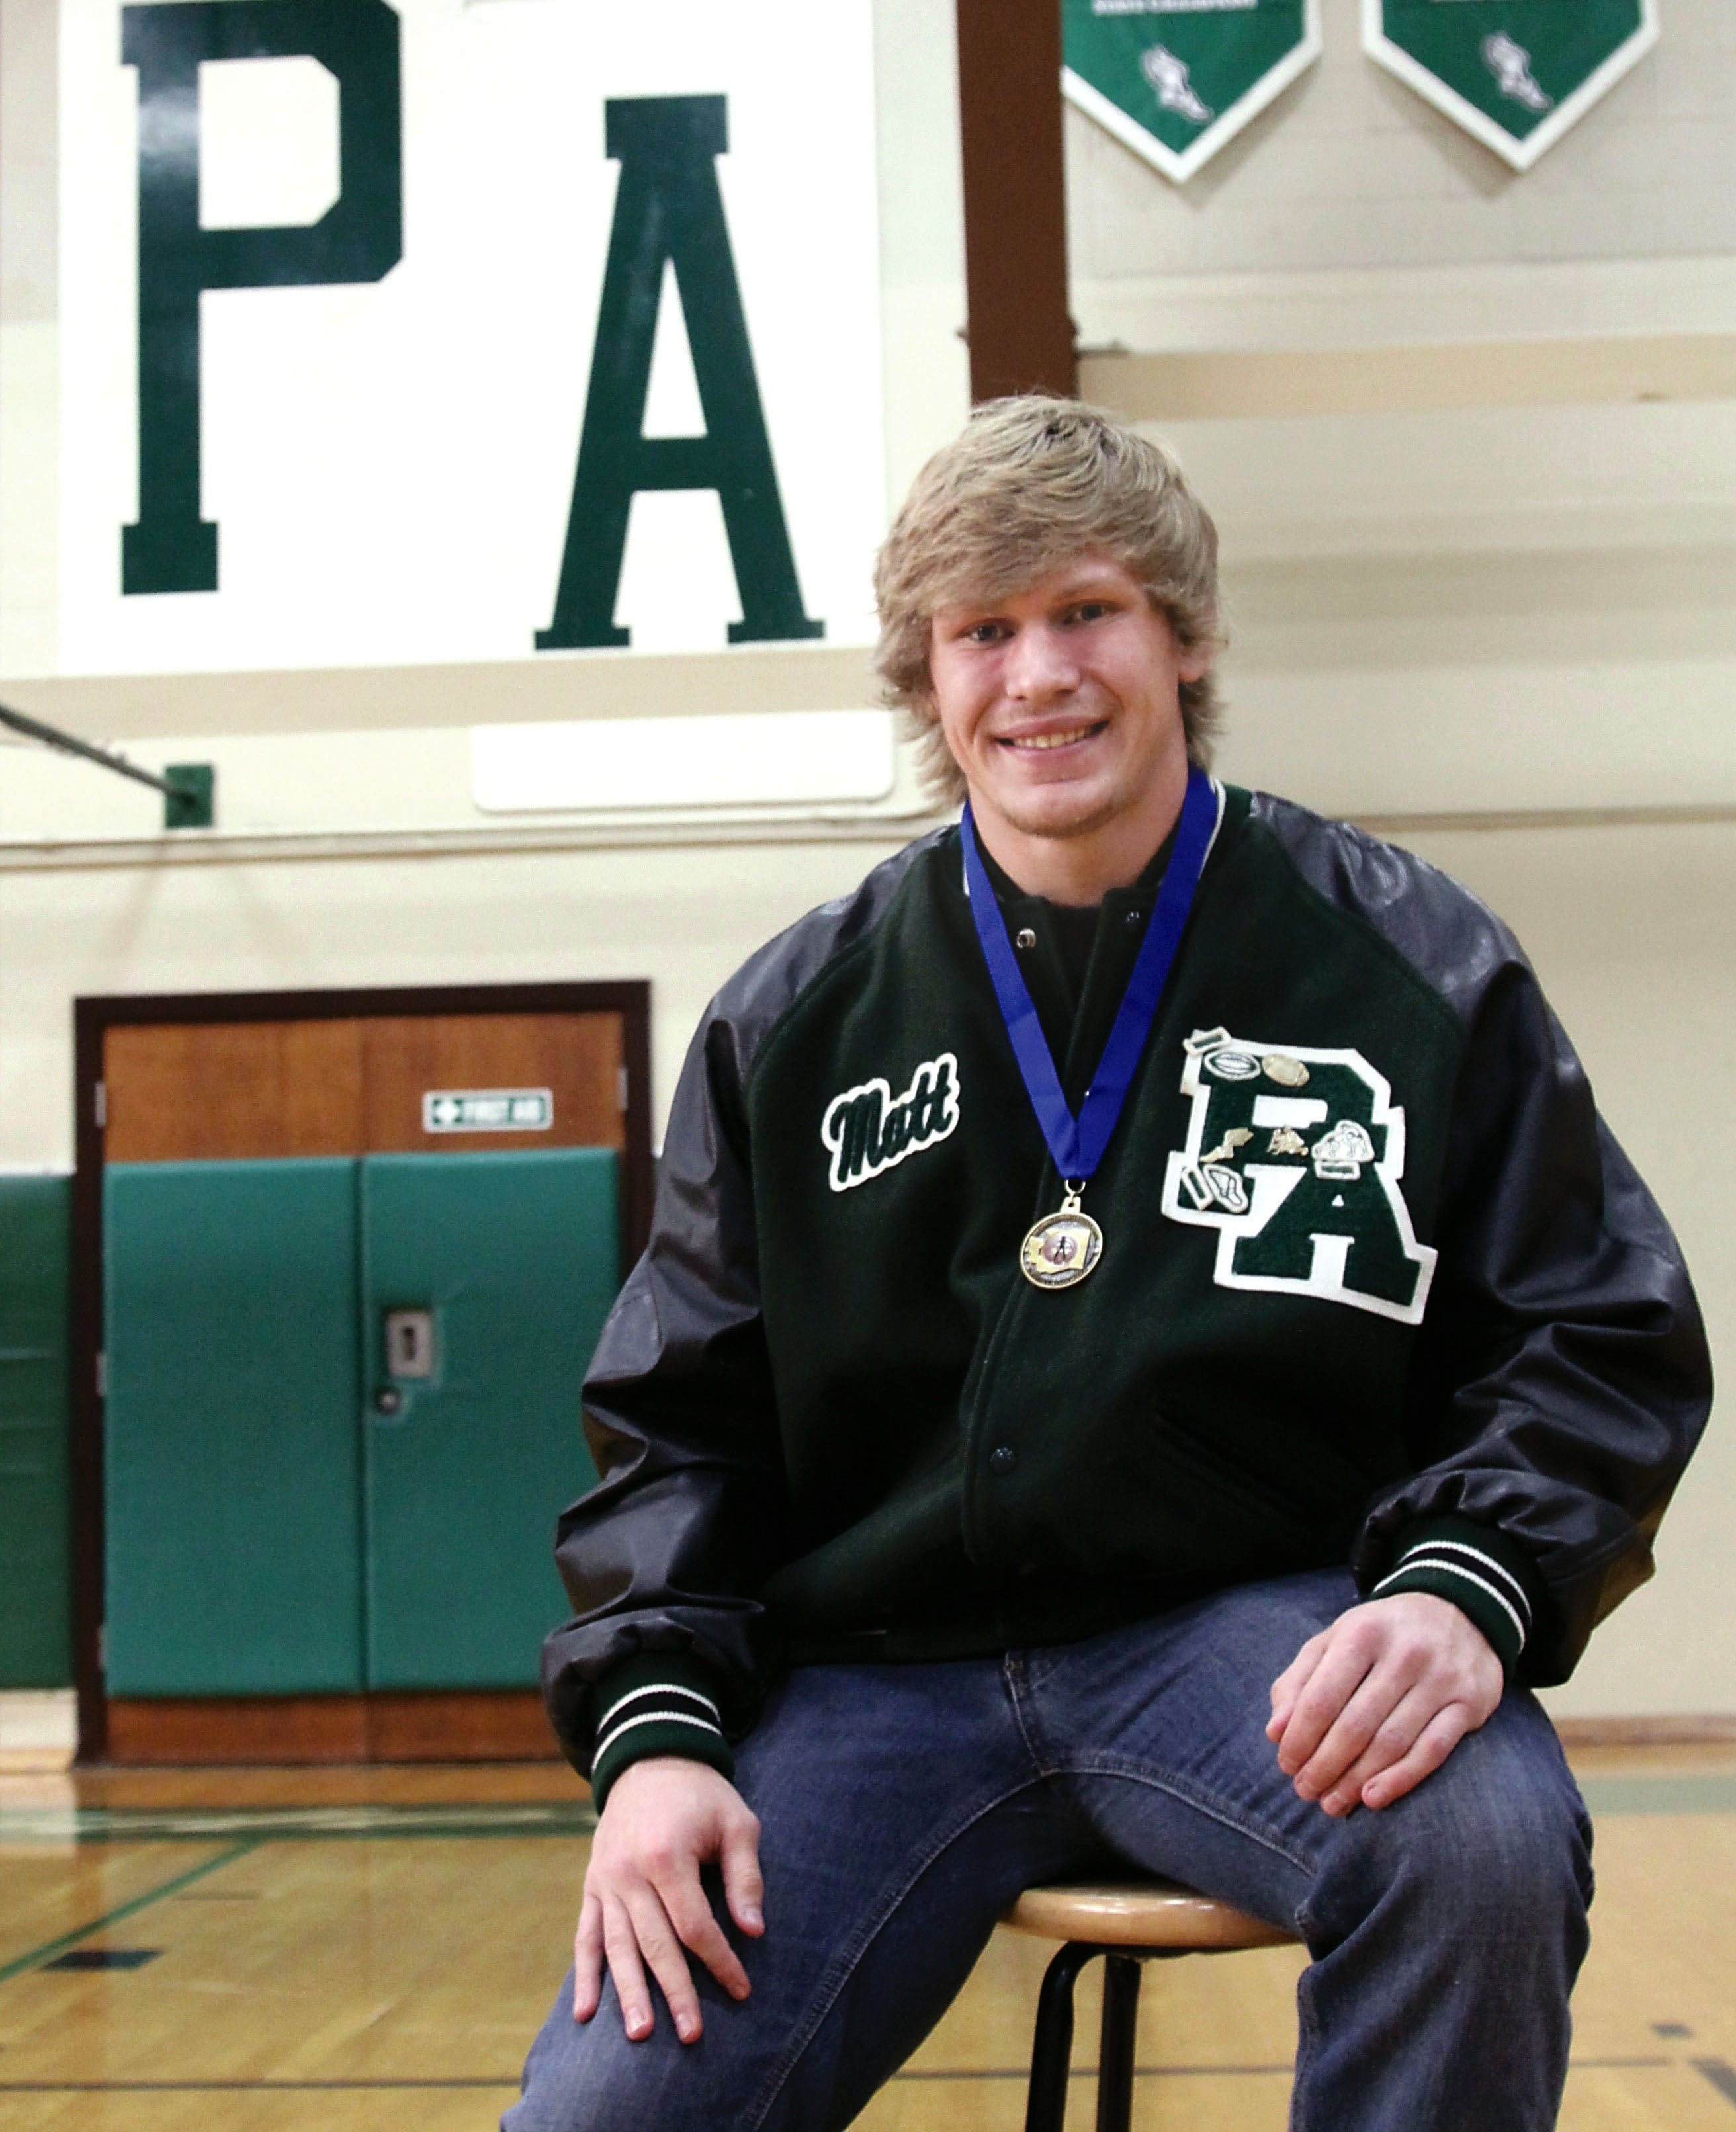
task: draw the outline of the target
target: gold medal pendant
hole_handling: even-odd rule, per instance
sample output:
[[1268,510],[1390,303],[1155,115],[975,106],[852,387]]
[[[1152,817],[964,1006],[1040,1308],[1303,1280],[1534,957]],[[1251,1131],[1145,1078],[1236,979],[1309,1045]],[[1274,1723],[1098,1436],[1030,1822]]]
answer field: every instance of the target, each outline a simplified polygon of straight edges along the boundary
[[[1103,1253],[1104,1236],[1096,1222],[1081,1211],[1080,1195],[1108,1148],[1146,1046],[1224,809],[1223,790],[1197,765],[1190,769],[1169,862],[1109,1035],[1076,1117],[1070,1107],[983,862],[968,801],[959,824],[969,909],[1015,1062],[1065,1195],[1059,1212],[1036,1221],[1021,1243],[1018,1261],[1026,1280],[1043,1290],[1071,1288],[1091,1275]],[[1306,1068],[1286,1057],[1282,1063],[1295,1068],[1290,1080],[1267,1067],[1282,1086],[1299,1086]],[[1244,1078],[1259,1077],[1262,1062],[1248,1055]],[[1212,1071],[1221,1074],[1226,1049],[1212,1052]],[[1180,0],[1180,4],[1221,4],[1221,0]]]
[[1098,1223],[1081,1210],[1080,1196],[1083,1186],[1065,1179],[1065,1193],[1060,1211],[1036,1221],[1020,1246],[1020,1265],[1027,1280],[1041,1289],[1060,1289],[1079,1284],[1092,1272],[1101,1256],[1104,1239]]

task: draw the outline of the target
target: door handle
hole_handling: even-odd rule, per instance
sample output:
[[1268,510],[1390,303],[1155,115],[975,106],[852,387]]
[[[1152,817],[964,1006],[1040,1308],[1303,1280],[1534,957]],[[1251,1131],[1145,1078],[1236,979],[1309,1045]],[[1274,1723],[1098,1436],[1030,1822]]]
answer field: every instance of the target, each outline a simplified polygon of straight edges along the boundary
[[427,1385],[435,1375],[436,1356],[435,1318],[430,1308],[388,1310],[384,1315],[382,1342],[386,1376],[392,1381],[377,1387],[373,1395],[373,1407],[381,1416],[392,1417],[402,1414],[407,1405],[404,1385]]

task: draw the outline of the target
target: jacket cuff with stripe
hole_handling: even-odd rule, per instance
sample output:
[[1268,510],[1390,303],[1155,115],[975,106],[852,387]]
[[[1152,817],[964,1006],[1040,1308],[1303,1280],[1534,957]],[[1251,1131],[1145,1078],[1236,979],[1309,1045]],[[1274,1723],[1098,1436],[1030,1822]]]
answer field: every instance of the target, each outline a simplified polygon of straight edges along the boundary
[[655,1756],[676,1755],[705,1763],[727,1778],[733,1776],[735,1762],[723,1729],[715,1673],[701,1663],[680,1653],[658,1652],[641,1654],[611,1668],[597,1684],[595,1707],[599,1712],[589,1779],[595,1806],[600,1813],[611,1786],[624,1769],[637,1761]]
[[1394,1542],[1391,1568],[1372,1585],[1368,1595],[1371,1599],[1420,1591],[1450,1601],[1472,1621],[1495,1650],[1509,1683],[1514,1679],[1546,1601],[1534,1564],[1524,1548],[1501,1531],[1451,1515],[1418,1520],[1402,1528]]

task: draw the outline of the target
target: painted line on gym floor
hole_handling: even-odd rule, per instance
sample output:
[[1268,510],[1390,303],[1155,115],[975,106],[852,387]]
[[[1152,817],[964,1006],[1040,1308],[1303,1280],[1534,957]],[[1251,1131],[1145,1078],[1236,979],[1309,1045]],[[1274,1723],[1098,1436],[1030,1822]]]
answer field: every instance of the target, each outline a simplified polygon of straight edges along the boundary
[[[1134,2067],[1135,2078],[1185,2076],[1239,2077],[1293,2076],[1293,2063],[1287,2062],[1281,2064],[1157,2066]],[[892,2082],[921,2082],[1029,2080],[1029,2065],[1007,2068],[958,2069],[902,2071],[891,2077]],[[1070,2067],[1069,2079],[1096,2079],[1096,2067]]]
[[1695,2058],[1690,2061],[1695,2069],[1727,2101],[1736,2105],[1736,2070],[1723,2059]]
[[1736,1813],[1736,1775],[1720,1772],[1664,1776],[1586,1776],[1578,1785],[1589,1811],[1595,1816],[1692,1815]]
[[[271,1841],[431,1837],[499,1837],[585,1835],[595,1829],[595,1813],[587,1801],[476,1808],[368,1805],[295,1808],[73,1808],[0,1809],[0,1848],[12,1843],[219,1840],[244,1837]],[[1719,1773],[1653,1777],[1588,1776],[1580,1783],[1582,1794],[1594,1816],[1736,1814],[1736,1774]]]
[[1569,2072],[1581,2070],[1650,2068],[1672,2064],[1675,2061],[1666,2056],[1639,2056],[1570,2059],[1568,2067]]
[[108,1927],[123,1921],[193,1883],[233,1863],[260,1846],[254,1840],[238,1844],[212,1858],[73,1930],[42,1944],[0,1966],[0,1984],[41,1964]]
[[[1201,2064],[1141,2066],[1134,2067],[1135,2078],[1293,2076],[1292,2062],[1266,2064]],[[979,2069],[904,2070],[891,2077],[893,2082],[930,2082],[978,2080],[1027,2080],[1029,2066]],[[1678,2062],[1666,2055],[1570,2059],[1569,2072],[1601,2069],[1657,2069]],[[1070,2068],[1070,2079],[1094,2079],[1098,2076],[1094,2067]],[[1736,2101],[1736,2072],[1722,2068],[1732,2082],[1732,2098]],[[1705,2070],[1706,2065],[1722,2066],[1722,2061],[1695,2061],[1697,2069]]]
[[[312,2092],[514,2090],[520,2085],[517,2075],[504,2073],[492,2077],[315,2079],[75,2081],[0,2081],[0,2093]],[[1222,2077],[1292,2076],[1292,2064],[1153,2066],[1135,2067],[1135,2078],[1187,2077]],[[903,2072],[892,2076],[892,2082],[1028,2080],[1029,2067]],[[1677,2062],[1664,2056],[1571,2061],[1568,2070],[1659,2068]],[[1736,2072],[1721,2060],[1694,2060],[1694,2065],[1733,2100],[1736,2100]],[[1071,2068],[1071,2079],[1095,2079],[1095,2068]]]
[[595,1827],[595,1812],[586,1803],[481,1808],[371,1806],[295,1809],[0,1808],[0,1849],[13,1843],[213,1841],[245,1836],[257,1841],[388,1839],[411,1837],[535,1837],[588,1834]]
[[424,2078],[334,2080],[222,2080],[76,2082],[0,2082],[0,2093],[107,2093],[399,2091],[499,2089],[517,2090],[521,2081],[516,2073],[491,2077]]

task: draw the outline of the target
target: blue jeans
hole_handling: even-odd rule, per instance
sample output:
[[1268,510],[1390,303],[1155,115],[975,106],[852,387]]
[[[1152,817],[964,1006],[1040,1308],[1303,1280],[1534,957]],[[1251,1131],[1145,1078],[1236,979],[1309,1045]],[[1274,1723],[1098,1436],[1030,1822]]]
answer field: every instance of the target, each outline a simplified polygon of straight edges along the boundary
[[1313,1958],[1299,1986],[1300,2034],[1291,2122],[1296,2132],[1540,2132],[1556,2124],[1570,2040],[1569,1993],[1588,1943],[1590,1827],[1547,1718],[1527,1693],[1511,1689],[1491,1719],[1416,1790],[1387,1809],[1334,1820],[1296,1796],[1264,1736],[1269,1684],[1306,1640],[1357,1600],[1349,1574],[1329,1571],[1245,1587],[1079,1644],[938,1665],[798,1668],[777,1690],[738,1757],[738,1786],[762,1822],[767,1933],[756,1942],[730,1933],[753,1986],[738,2006],[695,1963],[704,2037],[684,2048],[659,2000],[652,2036],[628,2043],[612,1986],[589,2024],[574,2023],[570,1976],[526,2064],[522,2098],[503,2118],[504,2132],[824,2132],[846,2125],[920,2043],[963,1985],[1003,1909],[1027,1885],[1133,1868],[1177,1879],[1300,1933]]

